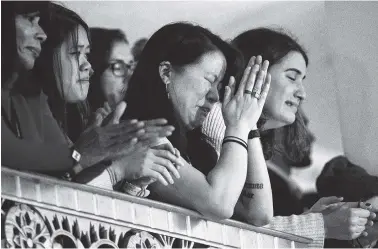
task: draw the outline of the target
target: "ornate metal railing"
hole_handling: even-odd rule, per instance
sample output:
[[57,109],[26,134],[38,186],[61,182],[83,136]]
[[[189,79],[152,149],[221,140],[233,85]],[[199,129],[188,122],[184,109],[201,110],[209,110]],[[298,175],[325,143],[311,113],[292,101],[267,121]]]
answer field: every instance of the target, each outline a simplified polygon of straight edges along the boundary
[[17,171],[2,167],[1,184],[2,210],[2,247],[23,248],[165,248],[194,248],[198,247],[231,248],[299,248],[307,247],[310,239],[268,229],[256,227],[232,220],[214,221],[205,218],[196,212],[175,206],[93,187],[59,180],[47,176]]

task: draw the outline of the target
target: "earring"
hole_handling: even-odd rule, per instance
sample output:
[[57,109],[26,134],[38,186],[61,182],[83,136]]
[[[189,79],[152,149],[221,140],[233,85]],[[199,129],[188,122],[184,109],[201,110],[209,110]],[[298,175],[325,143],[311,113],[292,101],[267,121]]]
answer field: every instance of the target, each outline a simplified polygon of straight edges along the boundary
[[168,99],[170,99],[170,95],[168,90],[168,86],[170,83],[170,82],[168,79],[167,82],[164,82],[165,86]]

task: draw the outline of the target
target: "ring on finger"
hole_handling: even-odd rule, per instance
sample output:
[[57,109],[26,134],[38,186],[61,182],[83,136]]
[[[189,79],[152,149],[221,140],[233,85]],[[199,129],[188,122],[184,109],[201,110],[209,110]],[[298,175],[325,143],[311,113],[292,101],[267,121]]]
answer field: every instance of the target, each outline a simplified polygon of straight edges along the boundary
[[261,98],[261,94],[258,92],[260,91],[254,90],[251,92],[252,97],[257,98],[255,99],[260,99]]
[[244,93],[245,94],[252,94],[253,92],[249,90],[245,90]]

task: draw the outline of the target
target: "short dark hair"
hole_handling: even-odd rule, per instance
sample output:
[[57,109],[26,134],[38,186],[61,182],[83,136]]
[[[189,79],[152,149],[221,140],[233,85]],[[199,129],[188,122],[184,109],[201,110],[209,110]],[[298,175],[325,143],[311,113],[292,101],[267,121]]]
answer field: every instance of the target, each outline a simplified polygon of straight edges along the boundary
[[149,39],[144,48],[139,61],[129,82],[129,87],[126,96],[126,101],[128,105],[126,111],[126,118],[136,118],[141,120],[145,120],[157,118],[165,118],[172,125],[176,128],[172,136],[169,138],[173,145],[180,149],[180,143],[177,137],[179,128],[173,113],[173,107],[167,96],[165,86],[160,77],[159,70],[159,64],[163,61],[169,61],[175,67],[185,66],[194,62],[207,52],[218,50],[224,54],[227,62],[227,67],[222,84],[221,97],[225,86],[224,82],[228,82],[230,76],[240,72],[241,60],[239,52],[226,42],[219,37],[203,27],[189,23],[183,22],[179,22],[166,25],[153,34]]
[[98,108],[102,107],[106,99],[101,87],[100,82],[100,78],[104,71],[108,67],[107,63],[114,43],[119,42],[123,42],[128,45],[129,43],[125,34],[122,30],[118,29],[109,29],[94,27],[90,29],[92,43],[91,46],[91,52],[88,58],[92,66],[94,73],[91,77],[91,85],[89,89],[88,97],[88,101],[91,107],[94,111]]
[[[295,51],[300,53],[303,57],[307,66],[308,66],[309,60],[307,55],[303,47],[293,37],[282,30],[276,30],[268,28],[256,28],[244,32],[232,40],[232,44],[240,51],[243,57],[245,67],[252,56],[261,55],[264,60],[268,60],[271,65],[277,64],[290,52]],[[265,158],[271,158],[274,151],[274,130],[268,130],[263,132],[262,133],[262,142]],[[300,149],[299,145],[303,144],[304,135],[303,133],[303,129],[297,129],[295,128],[301,120],[298,120],[296,124],[288,126],[285,130],[291,135],[286,138],[290,139],[294,139],[294,141],[287,141],[287,143],[294,144],[296,149]],[[263,112],[258,122],[258,128],[262,127],[266,120],[264,113]],[[293,151],[289,155],[285,155],[289,158],[293,156],[301,153],[298,151]],[[300,117],[296,114],[296,118]]]
[[50,5],[50,1],[1,1],[1,32],[2,36],[1,41],[1,58],[2,76],[1,74],[2,86],[9,79],[15,68],[14,68],[17,57],[16,39],[15,16],[18,14],[25,14],[30,13],[39,12],[41,17],[40,22],[41,27],[44,28],[44,23],[48,22],[47,20]]
[[[81,25],[87,33],[89,42],[91,43],[88,25],[86,23],[77,13],[59,4],[51,3],[49,23],[46,26],[46,32],[48,37],[45,43],[39,58],[37,58],[35,66],[32,71],[34,80],[42,86],[43,90],[48,97],[48,102],[51,110],[54,116],[60,124],[65,132],[70,133],[69,130],[67,117],[67,104],[63,96],[60,95],[57,85],[56,78],[56,70],[54,69],[53,62],[54,52],[67,38],[71,34],[72,34],[74,42],[77,42],[77,33],[74,31]],[[85,127],[87,118],[89,118],[90,112],[87,104],[85,100],[84,103],[76,103],[74,109],[77,109],[79,113],[75,114],[81,117],[80,120],[82,126],[81,129]],[[75,132],[78,128],[77,122],[75,126]],[[72,111],[68,114],[68,115],[72,115]]]

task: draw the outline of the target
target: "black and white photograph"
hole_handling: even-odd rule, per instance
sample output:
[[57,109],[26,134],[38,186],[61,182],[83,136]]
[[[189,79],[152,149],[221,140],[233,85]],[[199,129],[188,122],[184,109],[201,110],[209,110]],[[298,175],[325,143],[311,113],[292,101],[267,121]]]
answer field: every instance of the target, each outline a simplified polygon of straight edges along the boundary
[[213,0],[141,1],[17,1],[1,0],[1,248],[149,248],[153,249],[236,248],[378,248],[378,1],[220,1]]

